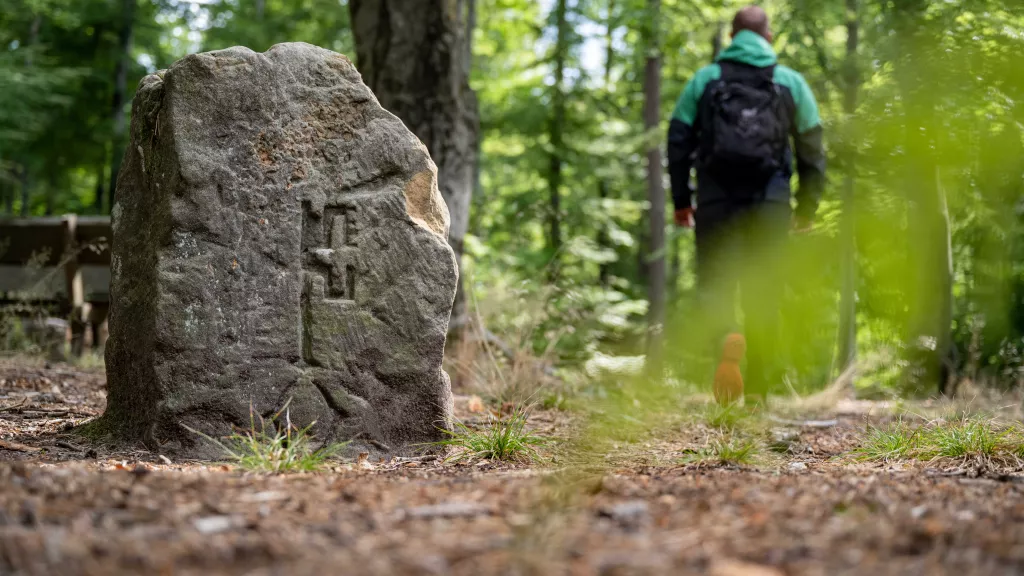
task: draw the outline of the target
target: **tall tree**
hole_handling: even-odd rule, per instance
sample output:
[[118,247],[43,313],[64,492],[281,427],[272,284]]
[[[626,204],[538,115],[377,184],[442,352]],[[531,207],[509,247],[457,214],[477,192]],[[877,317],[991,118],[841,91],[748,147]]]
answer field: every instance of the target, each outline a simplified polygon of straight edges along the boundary
[[[30,211],[31,177],[28,161],[24,161],[21,166],[19,177],[21,193],[21,216],[25,217],[29,215]],[[33,19],[30,28],[28,40],[28,48],[25,58],[25,68],[29,69],[33,68],[33,52],[38,43],[39,36],[42,19],[41,15],[35,15]]]
[[[479,122],[476,97],[469,85],[469,36],[470,4],[475,0],[350,0],[349,6],[359,71],[384,108],[397,115],[426,146],[438,169],[439,187],[450,212],[451,222],[449,240],[461,268],[464,238],[469,224],[469,211],[474,183]],[[452,324],[456,327],[465,324],[466,311],[463,279],[461,273]]]
[[[845,149],[846,163],[842,192],[842,210],[840,226],[841,258],[841,277],[838,358],[840,372],[856,359],[856,251],[854,227],[854,194],[856,182],[856,171],[855,147],[848,145]],[[859,39],[859,11],[858,0],[846,0],[846,55],[844,75],[844,88],[843,109],[848,127],[853,125],[853,117],[856,111],[860,77],[857,59]]]
[[[682,272],[682,262],[683,244],[684,236],[680,234],[676,234],[671,237],[672,248],[671,253],[671,258],[668,268],[668,278],[669,296],[674,302],[679,289],[679,279]],[[720,19],[711,34],[710,49],[710,62],[714,64],[723,48],[723,40],[724,24]]]
[[651,136],[658,131],[661,119],[660,106],[661,93],[660,10],[660,0],[648,0],[648,43],[644,79],[644,124],[646,132],[647,185],[649,208],[648,220],[650,227],[650,253],[647,258],[648,272],[648,298],[649,302],[648,321],[649,326],[647,348],[649,365],[655,374],[661,373],[662,335],[665,319],[666,289],[665,244],[665,193],[663,181],[663,168],[659,141]]
[[[611,87],[614,56],[614,37],[616,0],[607,0],[605,28],[605,58],[603,78],[604,89]],[[608,222],[603,218],[598,220],[598,228],[596,240],[599,250],[611,250],[608,234]],[[604,201],[609,197],[609,185],[607,176],[602,176],[598,183],[598,196],[601,201],[600,208],[605,209]],[[599,280],[602,286],[607,286],[610,276],[610,262],[600,262],[599,267]]]
[[[119,54],[114,76],[114,87],[112,107],[112,150],[109,191],[109,207],[113,207],[114,197],[118,174],[124,153],[126,129],[126,116],[124,108],[127,101],[127,81],[130,63],[135,23],[135,17],[137,0],[122,0],[121,9],[121,18],[118,36],[118,48]],[[102,207],[102,202],[98,197],[97,205]]]
[[568,58],[569,32],[567,17],[567,0],[557,0],[554,6],[556,27],[556,38],[553,57],[554,65],[554,77],[551,100],[551,115],[549,121],[549,129],[550,163],[547,177],[549,192],[548,223],[548,247],[552,260],[550,271],[554,274],[558,273],[558,260],[562,244],[561,217],[561,195],[563,158],[565,150],[564,137],[566,114],[565,75],[566,62]]
[[909,202],[908,227],[912,273],[910,279],[909,299],[911,310],[908,335],[911,339],[918,371],[914,376],[919,388],[944,387],[952,341],[953,269],[948,210],[936,153],[942,127],[938,113],[938,99],[930,80],[941,66],[933,53],[937,35],[933,31],[934,25],[926,21],[927,0],[900,0],[893,4],[897,45],[902,56],[897,59],[896,74],[903,111],[903,135],[905,146],[903,173]]

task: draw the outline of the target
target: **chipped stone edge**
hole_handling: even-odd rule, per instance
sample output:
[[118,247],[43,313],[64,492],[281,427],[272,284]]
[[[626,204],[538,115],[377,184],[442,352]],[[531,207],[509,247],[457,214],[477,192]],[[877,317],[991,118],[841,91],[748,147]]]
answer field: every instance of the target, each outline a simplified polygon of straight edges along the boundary
[[413,222],[439,236],[447,242],[450,224],[450,215],[437,186],[437,168],[427,154],[425,146],[417,140],[417,144],[422,148],[423,152],[427,157],[427,168],[417,173],[405,184],[403,191],[406,201],[406,210]]

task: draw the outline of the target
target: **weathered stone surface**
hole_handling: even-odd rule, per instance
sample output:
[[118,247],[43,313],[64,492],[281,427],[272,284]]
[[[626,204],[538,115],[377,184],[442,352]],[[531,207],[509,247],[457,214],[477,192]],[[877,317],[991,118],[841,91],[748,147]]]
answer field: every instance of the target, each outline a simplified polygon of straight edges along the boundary
[[434,441],[450,419],[452,401],[448,379],[441,366],[446,330],[457,281],[456,263],[447,242],[448,214],[437,187],[436,170],[423,145],[392,115],[382,108],[345,56],[304,44],[280,44],[261,54],[240,47],[186,57],[166,71],[143,79],[132,107],[131,140],[119,179],[113,215],[112,296],[107,353],[109,404],[102,427],[161,446],[174,441],[195,449],[182,425],[219,436],[234,424],[248,427],[250,404],[257,413],[270,416],[289,401],[291,423],[301,426],[315,421],[318,439],[354,439],[353,449],[374,452],[410,452],[419,443]]

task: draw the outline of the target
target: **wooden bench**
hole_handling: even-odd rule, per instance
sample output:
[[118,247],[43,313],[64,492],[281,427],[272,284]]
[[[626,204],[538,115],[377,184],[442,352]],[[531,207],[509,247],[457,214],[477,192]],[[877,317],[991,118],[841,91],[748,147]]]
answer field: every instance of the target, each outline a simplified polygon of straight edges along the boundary
[[66,319],[70,325],[72,353],[81,355],[87,326],[91,329],[93,347],[100,346],[100,328],[106,319],[109,303],[111,226],[109,217],[67,215],[59,217],[0,219],[0,305],[21,315],[33,314],[41,310]]

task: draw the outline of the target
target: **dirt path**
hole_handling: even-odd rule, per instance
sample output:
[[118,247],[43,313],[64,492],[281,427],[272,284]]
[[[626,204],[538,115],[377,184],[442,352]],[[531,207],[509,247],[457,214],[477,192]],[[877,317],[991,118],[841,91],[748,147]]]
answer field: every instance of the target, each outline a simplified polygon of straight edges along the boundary
[[0,361],[0,508],[0,574],[507,574],[658,574],[703,573],[743,576],[792,574],[1016,574],[1024,570],[1024,496],[1015,476],[986,477],[948,476],[919,467],[846,464],[829,458],[849,448],[862,421],[843,418],[837,427],[801,432],[789,454],[771,465],[752,468],[680,465],[667,456],[696,431],[682,428],[661,441],[635,446],[636,457],[569,487],[557,468],[428,462],[378,463],[371,470],[346,464],[329,473],[285,476],[252,475],[219,466],[166,462],[154,454],[93,452],[59,430],[102,410],[102,377],[100,373]]

